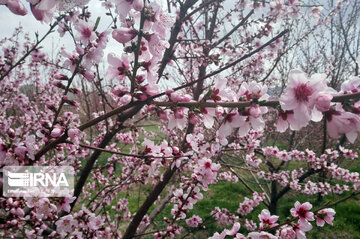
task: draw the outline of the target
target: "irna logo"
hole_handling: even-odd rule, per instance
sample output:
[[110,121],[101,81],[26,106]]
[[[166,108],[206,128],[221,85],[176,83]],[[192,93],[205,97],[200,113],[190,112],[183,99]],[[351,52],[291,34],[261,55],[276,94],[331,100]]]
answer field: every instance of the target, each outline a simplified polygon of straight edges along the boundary
[[55,173],[14,173],[8,172],[8,182],[9,186],[14,187],[39,186],[48,187],[50,183],[50,185],[55,187],[64,186],[68,187],[70,185],[69,184],[64,173],[57,174]]
[[72,196],[74,185],[74,168],[67,166],[38,166],[40,167],[32,166],[7,166],[3,168],[3,192],[5,197],[65,197]]

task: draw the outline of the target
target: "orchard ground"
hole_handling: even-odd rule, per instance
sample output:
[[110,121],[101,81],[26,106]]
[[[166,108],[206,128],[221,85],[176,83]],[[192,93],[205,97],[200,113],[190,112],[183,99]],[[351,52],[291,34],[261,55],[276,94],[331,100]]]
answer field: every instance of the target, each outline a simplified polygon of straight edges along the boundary
[[[333,226],[327,224],[323,227],[318,227],[313,224],[313,229],[307,233],[307,238],[312,239],[360,239],[360,196],[358,196],[334,206],[336,213]],[[197,215],[204,219],[209,217],[210,213],[216,207],[229,209],[231,213],[235,213],[239,206],[239,203],[244,201],[244,195],[251,196],[251,192],[240,182],[234,183],[223,181],[216,184],[209,185],[209,190],[206,192],[202,192],[204,197],[194,207],[194,209],[186,216],[189,218],[193,215]],[[294,207],[294,203],[297,201],[303,202],[307,201],[312,202],[314,210],[328,202],[332,202],[342,198],[351,193],[345,193],[341,195],[327,195],[320,201],[317,200],[318,195],[305,195],[291,191],[279,200],[278,211],[279,221],[283,222],[289,214],[290,209]],[[148,194],[151,192],[151,188],[147,185],[140,184],[130,189],[125,193],[120,193],[117,199],[126,198],[129,200],[129,208],[132,213],[136,213]],[[205,223],[206,228],[194,228],[186,238],[207,238],[220,231],[231,226],[227,226],[216,224],[215,220],[212,218]],[[142,238],[153,238],[151,232],[164,228],[168,225],[163,221],[163,217],[172,218],[171,212],[172,205],[168,204],[162,212],[156,217],[153,227],[147,230],[148,233]],[[161,125],[155,121],[148,121],[143,123],[143,127],[146,132],[152,132],[157,133],[160,137],[150,139],[159,144],[164,139],[163,135],[157,128]],[[350,171],[360,173],[360,158],[353,160],[349,160],[345,163]],[[258,187],[249,173],[244,170],[237,169],[237,173],[243,177],[250,185],[256,189]],[[251,213],[245,217],[257,223],[260,222],[256,215],[260,214],[261,210],[267,208],[262,204]],[[286,149],[286,144],[280,141],[274,141],[270,140],[267,145],[271,146],[275,145],[282,149]],[[104,152],[99,159],[98,164],[103,166],[111,155]],[[131,148],[131,144],[118,144],[124,151]],[[139,140],[141,141],[146,137],[145,134],[140,132]],[[299,161],[297,166],[292,161],[291,168],[301,166]],[[109,209],[111,215],[114,216],[114,212]],[[190,231],[183,231],[184,236]],[[246,231],[240,228],[241,233]],[[117,168],[118,174],[121,168]],[[154,205],[149,213],[154,209]],[[124,224],[124,230],[126,225]]]

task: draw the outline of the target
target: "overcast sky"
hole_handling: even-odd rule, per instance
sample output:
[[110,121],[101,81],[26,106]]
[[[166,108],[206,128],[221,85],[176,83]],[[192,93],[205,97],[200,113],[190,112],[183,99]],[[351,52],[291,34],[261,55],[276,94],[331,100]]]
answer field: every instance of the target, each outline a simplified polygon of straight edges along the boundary
[[[40,37],[44,35],[49,29],[49,24],[40,22],[35,19],[30,10],[27,2],[24,1],[24,4],[27,8],[29,13],[25,16],[19,16],[15,15],[8,10],[5,6],[0,6],[0,39],[11,35],[16,27],[22,25],[24,29],[24,32],[28,32],[31,38],[35,40],[35,32],[38,32]],[[74,51],[74,45],[69,35],[66,33],[64,37],[60,38],[58,33],[54,32],[42,43],[43,49],[46,53],[51,54],[52,52],[56,53],[63,46],[69,51]],[[89,6],[90,11],[94,17],[91,20],[95,22],[98,15],[101,19],[99,27],[99,31],[104,31],[108,27],[111,22],[111,18],[104,16],[104,9],[101,5],[101,1],[91,1],[91,5],[90,3]],[[109,38],[110,42],[107,48],[106,48],[104,56],[106,57],[108,53],[112,52],[120,56],[122,47],[121,44],[116,42],[110,37]]]

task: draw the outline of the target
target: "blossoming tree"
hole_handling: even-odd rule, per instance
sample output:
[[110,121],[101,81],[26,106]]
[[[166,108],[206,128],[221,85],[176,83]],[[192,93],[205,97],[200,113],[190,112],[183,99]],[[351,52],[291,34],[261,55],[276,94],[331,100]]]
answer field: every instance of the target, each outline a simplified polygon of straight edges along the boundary
[[[323,10],[319,5],[309,5],[298,0],[250,1],[195,0],[173,1],[111,0],[100,1],[110,27],[101,23],[106,19],[92,16],[86,0],[66,1],[44,0],[0,0],[0,6],[19,16],[30,14],[40,22],[49,24],[49,31],[42,36],[37,35],[34,41],[18,27],[11,36],[1,40],[0,69],[0,167],[12,165],[70,165],[76,169],[76,181],[74,195],[70,197],[47,198],[42,196],[19,198],[0,198],[0,235],[15,238],[137,238],[148,234],[156,238],[197,237],[196,231],[206,230],[209,221],[223,226],[223,230],[207,236],[211,238],[306,238],[306,233],[315,226],[332,225],[335,214],[333,206],[358,194],[360,183],[359,174],[341,166],[343,160],[358,158],[357,152],[344,147],[346,141],[354,143],[360,130],[360,78],[348,75],[338,90],[328,86],[329,74],[319,73],[310,76],[301,69],[293,69],[287,75],[287,84],[283,90],[279,90],[277,62],[295,46],[317,29],[331,21],[347,2],[340,1],[331,8]],[[211,185],[224,180],[245,187],[237,210],[215,207],[210,210],[207,219],[190,213]],[[291,191],[308,195],[347,194],[338,200],[315,209],[310,202],[295,202],[286,219],[278,216],[278,200]],[[44,40],[51,34],[61,37],[68,36],[73,40],[73,49],[63,49],[52,59],[41,47]],[[311,140],[323,142],[306,149],[294,143],[295,133],[300,132],[308,127],[315,127],[319,132],[313,134]],[[290,137],[288,150],[269,145],[267,139],[272,137],[275,131]],[[142,185],[148,189],[136,212],[130,210],[129,200]],[[309,19],[309,28],[299,37],[291,36],[293,29],[303,19]],[[172,211],[162,220],[165,227],[156,227],[153,222],[169,204]],[[104,55],[110,38],[116,41],[116,52]],[[156,122],[157,131],[144,130],[148,122]],[[255,222],[251,216],[257,207],[263,208]]]

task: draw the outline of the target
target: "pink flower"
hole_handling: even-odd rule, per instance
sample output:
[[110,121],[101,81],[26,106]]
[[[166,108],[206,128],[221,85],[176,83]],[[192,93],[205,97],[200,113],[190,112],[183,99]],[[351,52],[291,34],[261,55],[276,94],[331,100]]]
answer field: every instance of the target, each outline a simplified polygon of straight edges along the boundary
[[360,117],[357,115],[349,112],[345,112],[341,107],[340,105],[337,105],[336,109],[330,109],[329,111],[325,112],[325,116],[327,121],[327,131],[330,137],[334,138],[338,138],[341,134],[345,134],[348,139],[351,143],[353,143],[357,137],[357,132],[360,131]]
[[296,233],[296,238],[299,239],[306,239],[306,237],[305,232],[310,231],[312,229],[312,225],[307,221],[305,223],[301,224],[302,223],[297,223],[297,224],[293,226],[293,229]]
[[57,4],[57,1],[55,0],[42,0],[38,3],[38,7],[40,10],[47,11],[51,9],[55,9]]
[[316,98],[315,101],[315,105],[318,110],[322,112],[323,112],[327,111],[330,107],[331,101],[333,97],[329,94],[322,92],[320,92]]
[[152,34],[147,38],[148,40],[149,50],[151,54],[152,54],[154,58],[159,58],[161,57],[164,50],[170,46],[168,42],[169,41],[167,41],[160,39],[158,35]]
[[245,239],[246,237],[238,232],[240,228],[240,223],[236,222],[230,230],[226,229],[223,230],[221,234],[220,234],[217,232],[211,237],[208,239],[224,239],[227,235],[237,239]]
[[236,222],[230,230],[225,229],[226,236],[227,235],[232,236],[236,236],[238,231],[239,231],[240,227],[240,223]]
[[104,220],[99,216],[92,216],[89,218],[88,227],[94,230],[98,230],[104,223]]
[[62,135],[63,129],[59,127],[54,127],[54,128],[51,132],[51,137],[56,138],[60,137]]
[[147,84],[143,86],[141,86],[141,91],[142,91],[148,95],[152,96],[157,94],[159,93],[159,89],[157,84],[153,83],[151,84]]
[[252,239],[277,239],[277,237],[267,232],[261,231],[263,232],[252,232],[248,234],[248,237]]
[[162,39],[166,39],[166,36],[175,22],[175,16],[171,14],[169,14],[162,9],[161,5],[155,2],[151,2],[150,5],[153,11],[155,11],[155,15],[153,19],[154,23],[152,26],[152,30],[157,33],[160,37]]
[[46,22],[44,23],[49,23],[51,20],[53,15],[53,11],[55,10],[43,10],[39,9],[39,5],[36,5],[30,4],[31,10],[32,13],[35,18],[39,21]]
[[80,130],[76,128],[72,128],[74,129],[69,129],[67,133],[70,138],[73,139],[78,135],[80,134]]
[[182,130],[185,128],[187,122],[187,118],[186,115],[188,111],[188,109],[187,108],[179,107],[175,109],[174,108],[173,112],[174,113],[169,116],[169,122],[168,127],[169,129],[178,128]]
[[341,86],[341,90],[344,92],[349,91],[353,93],[355,93],[359,91],[360,82],[360,78],[358,77],[353,76],[348,80],[344,81]]
[[216,114],[214,108],[208,108],[202,107],[204,108],[200,108],[201,113],[202,115],[204,126],[209,129],[211,129],[214,123],[214,118]]
[[57,210],[60,211],[65,210],[63,211],[70,212],[71,206],[70,208],[70,204],[77,198],[75,197],[63,197],[60,202],[55,206],[57,206]]
[[266,209],[263,209],[260,214],[259,217],[261,223],[260,224],[260,229],[262,229],[268,227],[272,228],[273,227],[279,224],[276,223],[279,217],[277,216],[271,216],[270,212]]
[[190,114],[189,112],[189,122],[194,125],[195,125],[199,122],[199,118],[198,117],[195,113],[191,112]]
[[308,211],[312,208],[312,205],[308,202],[301,204],[297,201],[295,204],[295,208],[292,208],[290,211],[292,216],[297,217],[299,217],[299,221],[300,225],[304,225],[308,222],[306,221],[313,221],[314,219],[314,213]]
[[76,40],[80,40],[84,45],[88,45],[88,44],[96,39],[96,35],[94,31],[93,32],[94,26],[94,25],[89,22],[83,21],[84,20],[79,20],[77,24],[75,24],[75,28],[78,32],[78,34],[75,38]]
[[120,80],[124,79],[128,73],[130,68],[130,64],[129,61],[125,55],[123,55],[121,59],[120,59],[113,54],[112,53],[108,55],[108,62],[110,66],[109,65],[106,76],[110,79],[114,78],[118,78]]
[[22,3],[18,0],[9,0],[5,1],[5,4],[11,12],[15,13],[14,14],[23,16],[27,14],[28,13],[27,10]]
[[137,36],[137,31],[133,29],[122,27],[119,28],[112,31],[112,37],[117,41],[124,44],[130,41]]
[[126,94],[120,98],[120,102],[124,105],[128,104],[129,103],[130,103],[132,98],[130,94]]
[[56,225],[56,230],[59,234],[63,235],[67,235],[65,234],[73,231],[73,229],[72,227],[77,225],[77,221],[74,219],[72,215],[68,215],[63,217],[62,217],[55,223]]
[[240,127],[238,132],[240,137],[244,137],[248,133],[250,129],[250,124],[254,130],[258,131],[262,131],[265,125],[265,123],[262,117],[262,114],[264,114],[268,112],[268,111],[267,107],[265,107],[257,105],[253,105],[253,106],[247,108],[243,111],[241,115],[247,118],[244,122],[244,125]]
[[214,82],[214,87],[211,96],[212,100],[217,101],[221,101],[234,100],[235,91],[234,93],[227,85],[227,79],[221,78],[216,78]]
[[280,98],[280,103],[281,107],[284,111],[289,110],[287,111],[293,110],[295,119],[306,124],[310,121],[316,98],[319,92],[327,89],[326,82],[326,74],[314,74],[309,80],[303,71],[297,70],[291,70],[289,76],[289,83],[286,89],[284,94]]
[[216,180],[217,174],[220,168],[221,168],[220,164],[213,163],[210,159],[205,159],[205,158],[198,161],[198,166],[196,166],[194,170],[194,174],[201,183],[203,184],[205,190],[206,188],[207,190],[207,185],[210,184],[214,183]]
[[292,111],[279,112],[279,117],[276,126],[277,131],[281,132],[285,132],[290,125],[290,130],[298,130],[304,126],[305,126],[304,122],[300,122],[296,120],[294,116],[294,112],[291,110]]
[[222,232],[220,235],[217,231],[213,236],[208,238],[209,239],[224,239],[226,236],[225,232]]
[[16,146],[14,152],[20,159],[25,159],[25,155],[27,151],[27,148],[25,146],[19,145],[20,146]]
[[316,19],[320,18],[321,13],[323,9],[323,7],[321,6],[315,6],[317,7],[312,7],[310,12],[310,16],[311,16]]
[[224,121],[220,128],[219,127],[218,133],[220,137],[225,138],[230,135],[233,128],[238,128],[244,125],[246,117],[242,116],[241,116],[237,113],[228,113],[225,117]]
[[267,93],[268,87],[265,85],[260,84],[256,82],[250,82],[248,85],[245,81],[241,86],[237,96],[239,98],[243,96],[245,96],[248,101],[252,100],[253,99],[258,99],[259,101],[266,100],[270,97]]
[[169,120],[168,116],[167,111],[159,110],[157,110],[157,115],[161,121],[166,122]]
[[192,217],[186,220],[186,224],[190,227],[198,227],[200,223],[201,224],[202,223],[202,219],[198,216],[197,215],[193,215]]
[[292,227],[288,226],[289,227],[282,228],[279,233],[279,239],[295,239],[296,237],[296,233],[293,229]]
[[132,8],[133,8],[138,11],[141,11],[144,6],[143,1],[144,0],[116,0],[116,10],[117,12],[120,16],[120,20],[124,20],[128,14],[131,9]]
[[333,225],[334,216],[336,213],[334,209],[330,208],[326,208],[319,211],[318,212],[315,216],[317,220],[316,221],[317,226],[323,227],[325,223],[326,222],[331,225]]

